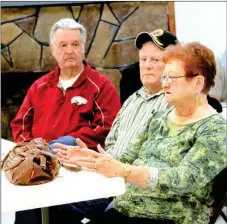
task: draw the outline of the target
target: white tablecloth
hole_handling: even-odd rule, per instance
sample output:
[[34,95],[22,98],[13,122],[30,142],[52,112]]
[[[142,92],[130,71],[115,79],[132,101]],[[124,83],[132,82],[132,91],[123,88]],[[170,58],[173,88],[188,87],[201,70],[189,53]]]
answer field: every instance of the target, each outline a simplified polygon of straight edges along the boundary
[[[61,167],[59,176],[52,181],[48,183],[40,185],[32,186],[20,186],[9,183],[4,174],[1,170],[1,212],[11,212],[24,210],[36,208],[41,207],[45,207],[62,204],[89,200],[108,197],[120,195],[125,193],[125,184],[124,179],[119,177],[115,178],[107,178],[103,176],[96,173],[82,171],[78,172],[70,172]],[[5,140],[1,140],[1,144],[3,153],[6,153],[14,144]]]

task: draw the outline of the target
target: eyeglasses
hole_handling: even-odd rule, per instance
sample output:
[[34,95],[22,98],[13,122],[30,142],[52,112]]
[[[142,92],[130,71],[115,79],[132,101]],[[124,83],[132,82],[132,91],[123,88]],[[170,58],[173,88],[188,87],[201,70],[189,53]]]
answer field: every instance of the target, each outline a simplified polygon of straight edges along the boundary
[[183,76],[161,76],[160,79],[161,83],[165,82],[170,84],[171,83],[172,83],[174,79],[183,78],[183,77],[188,78],[190,78],[198,76],[198,74],[193,74],[195,75]]

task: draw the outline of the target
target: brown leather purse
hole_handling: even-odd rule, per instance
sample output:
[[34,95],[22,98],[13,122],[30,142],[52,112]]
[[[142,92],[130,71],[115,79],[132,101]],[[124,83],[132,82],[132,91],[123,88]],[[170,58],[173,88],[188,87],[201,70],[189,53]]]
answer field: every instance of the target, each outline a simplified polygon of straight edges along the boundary
[[60,166],[57,156],[50,153],[48,151],[50,148],[46,141],[41,138],[37,138],[30,141],[26,141],[19,143],[11,150],[9,152],[5,157],[2,163],[2,168],[5,173],[7,179],[12,183],[18,185],[36,185],[46,183],[54,179],[58,174]]

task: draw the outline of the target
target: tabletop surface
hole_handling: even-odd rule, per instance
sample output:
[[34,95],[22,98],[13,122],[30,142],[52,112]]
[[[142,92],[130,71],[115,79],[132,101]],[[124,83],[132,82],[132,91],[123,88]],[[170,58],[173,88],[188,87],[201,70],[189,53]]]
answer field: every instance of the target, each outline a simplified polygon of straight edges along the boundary
[[[44,207],[69,203],[89,200],[108,197],[120,195],[125,193],[125,184],[124,179],[119,177],[113,178],[107,178],[103,176],[96,173],[88,172],[84,171],[76,172],[70,172],[63,168],[61,168],[57,177],[52,181],[48,183],[39,185],[29,186],[25,186],[13,185],[7,180],[3,171],[1,171],[1,206],[2,204],[1,211],[4,212],[11,212],[31,209],[35,208]],[[14,143],[1,139],[1,147],[4,156],[14,145]]]
[[[1,212],[11,212],[24,210],[55,205],[89,200],[108,197],[120,195],[125,193],[125,184],[124,179],[119,177],[113,178],[107,178],[103,176],[96,173],[82,171],[78,172],[70,172],[63,168],[61,168],[57,177],[52,181],[48,183],[40,185],[32,186],[20,186],[11,184],[6,178],[4,173],[5,172],[1,171],[1,186],[2,194],[1,201],[2,205]],[[9,141],[1,138],[1,160],[7,153],[11,149],[12,149],[15,143]],[[227,120],[227,109],[226,104],[223,108],[222,116]]]

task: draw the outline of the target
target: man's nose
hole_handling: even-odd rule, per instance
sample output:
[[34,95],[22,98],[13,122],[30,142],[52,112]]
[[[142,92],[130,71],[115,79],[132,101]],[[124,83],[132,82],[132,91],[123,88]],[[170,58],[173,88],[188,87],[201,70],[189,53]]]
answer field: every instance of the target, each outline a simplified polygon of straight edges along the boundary
[[66,51],[68,53],[72,53],[73,51],[73,47],[70,45],[68,45]]
[[152,64],[150,60],[146,60],[144,65],[146,69],[147,68],[151,68],[152,66]]

